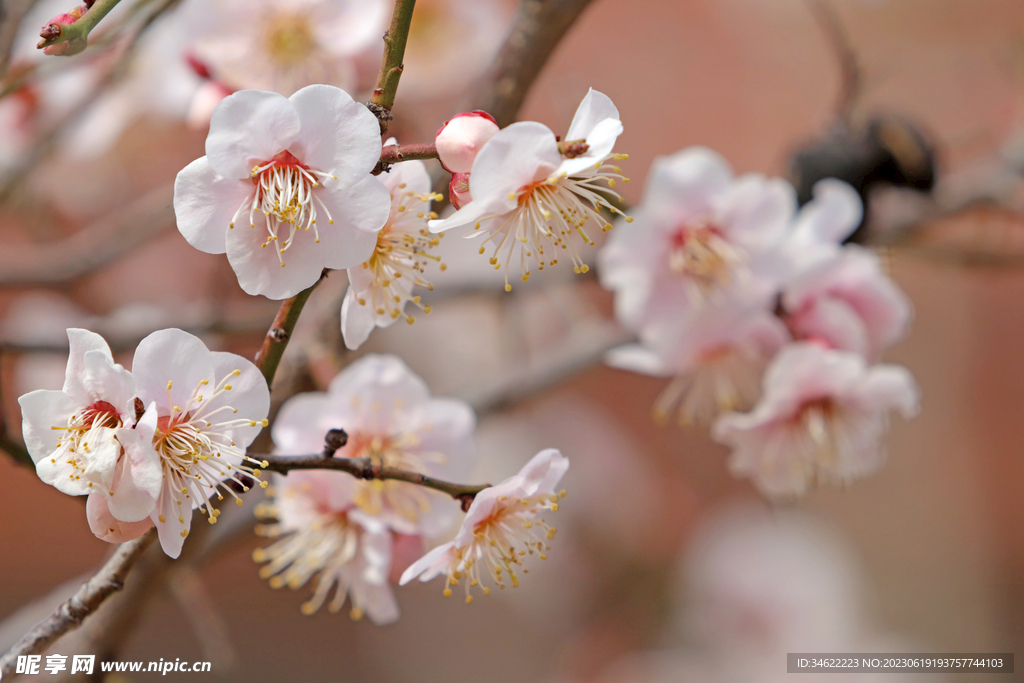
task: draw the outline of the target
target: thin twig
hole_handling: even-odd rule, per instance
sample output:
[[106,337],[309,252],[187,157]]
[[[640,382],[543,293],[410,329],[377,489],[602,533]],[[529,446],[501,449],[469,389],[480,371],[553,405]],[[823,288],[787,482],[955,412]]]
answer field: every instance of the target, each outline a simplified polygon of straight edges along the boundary
[[273,387],[273,380],[282,357],[297,323],[299,316],[309,297],[326,275],[325,270],[320,279],[315,284],[296,295],[282,302],[278,312],[265,337],[262,345],[255,357],[255,363],[265,377],[269,388]]
[[841,73],[841,84],[836,105],[836,116],[842,120],[849,121],[861,94],[863,85],[860,65],[846,30],[834,7],[829,0],[805,0],[808,8],[835,53]]
[[96,0],[79,19],[69,24],[50,24],[43,29],[37,48],[41,49],[66,42],[69,44],[69,50],[61,54],[67,55],[74,54],[82,51],[86,48],[89,35],[104,17],[118,4],[121,0]]
[[390,166],[396,163],[406,161],[438,158],[436,147],[435,143],[419,143],[404,145],[391,145],[383,147],[380,160],[372,172],[375,176],[389,170]]
[[0,659],[0,672],[4,678],[13,675],[18,656],[42,653],[52,643],[65,634],[77,628],[91,614],[96,611],[106,598],[123,588],[125,579],[129,571],[156,538],[156,529],[150,529],[137,539],[122,544],[97,574],[86,583],[50,616],[28,632],[22,640]]
[[382,61],[375,87],[368,105],[379,121],[381,134],[386,132],[394,103],[397,89],[404,67],[404,54],[416,0],[395,0],[394,11],[390,27],[383,37],[385,45]]

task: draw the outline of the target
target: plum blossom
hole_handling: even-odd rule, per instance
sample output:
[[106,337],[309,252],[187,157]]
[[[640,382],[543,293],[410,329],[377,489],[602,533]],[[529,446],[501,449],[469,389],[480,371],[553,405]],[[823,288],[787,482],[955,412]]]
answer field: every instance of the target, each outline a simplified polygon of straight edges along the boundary
[[375,327],[387,328],[400,318],[411,324],[415,321],[414,316],[405,313],[406,304],[410,302],[429,314],[432,308],[421,303],[420,296],[412,294],[415,286],[433,291],[433,285],[426,278],[427,268],[436,261],[442,271],[447,268],[431,250],[439,241],[439,236],[430,235],[426,222],[434,215],[430,210],[430,203],[435,196],[431,189],[431,181],[424,162],[416,160],[395,165],[382,181],[391,194],[391,211],[387,222],[378,234],[375,248],[368,260],[358,266],[348,269],[349,287],[341,308],[341,329],[347,348],[356,349],[364,342]]
[[[324,433],[334,428],[343,428],[348,434],[348,443],[336,452],[335,457],[367,457],[380,464],[417,472],[444,479],[462,480],[475,457],[472,436],[475,425],[474,413],[465,402],[431,397],[427,386],[397,356],[367,355],[348,367],[331,381],[328,392],[299,394],[286,402],[274,424],[272,435],[279,453],[287,456],[321,451]],[[404,481],[359,481],[353,502],[359,509],[398,533],[423,536],[440,533],[458,516],[458,505],[445,495]]]
[[356,58],[379,40],[388,14],[388,4],[382,0],[191,0],[183,9],[186,26],[192,33],[189,55],[204,66],[212,78],[233,90],[254,89],[273,91],[288,96],[308,85],[322,83],[350,90],[357,87]]
[[133,361],[133,374],[137,383],[138,396],[147,409],[131,439],[122,439],[126,452],[131,458],[156,463],[162,471],[158,496],[149,514],[157,528],[161,545],[167,555],[177,558],[190,528],[193,509],[198,509],[214,524],[220,511],[214,508],[214,499],[223,501],[225,492],[241,505],[241,500],[229,482],[248,492],[253,479],[259,482],[259,462],[246,455],[246,449],[268,423],[269,391],[265,380],[254,364],[236,354],[210,351],[200,339],[181,330],[168,329],[152,333],[139,343]]
[[386,186],[369,174],[379,159],[381,148],[377,119],[340,88],[313,84],[288,98],[269,92],[250,90],[238,92],[224,99],[215,109],[206,143],[206,154],[180,171],[175,182],[174,205],[179,230],[192,246],[211,254],[226,254],[243,290],[275,299],[288,298],[317,282],[324,268],[338,269],[354,267],[367,260],[375,250],[377,234],[389,215],[390,199]]
[[582,260],[574,243],[577,237],[590,246],[594,242],[585,229],[588,224],[605,231],[612,227],[599,214],[601,208],[625,216],[608,201],[607,195],[619,197],[612,189],[619,180],[626,182],[619,167],[606,162],[627,157],[611,152],[622,127],[617,110],[608,97],[591,89],[578,108],[562,145],[548,127],[536,122],[521,122],[513,124],[495,134],[475,156],[468,181],[471,200],[448,218],[429,222],[432,233],[473,225],[469,238],[485,234],[495,248],[489,262],[497,269],[505,268],[505,289],[509,291],[508,268],[518,247],[522,281],[528,281],[533,262],[542,270],[545,266],[557,264],[559,248],[567,251],[577,273],[590,270]]
[[318,611],[336,586],[335,595],[328,607],[331,612],[338,612],[348,598],[351,605],[350,616],[358,621],[365,613],[375,624],[384,625],[398,619],[398,608],[388,582],[392,556],[392,536],[380,519],[361,511],[356,502],[360,484],[346,473],[326,471],[295,471],[286,476],[274,475],[271,502],[259,506],[257,513],[261,518],[275,521],[258,527],[258,534],[277,539],[271,546],[253,552],[254,561],[266,563],[259,571],[261,578],[269,579],[271,588],[300,588],[317,575],[313,596],[300,607],[304,614],[310,615]]
[[[557,512],[559,499],[565,496],[565,490],[556,492],[556,486],[569,468],[569,460],[555,449],[547,449],[534,456],[519,473],[494,486],[485,489],[476,495],[454,540],[436,547],[406,569],[399,582],[403,586],[417,577],[422,581],[428,581],[442,574],[446,576],[444,596],[452,596],[451,586],[465,580],[466,603],[472,602],[471,588],[478,586],[485,575],[489,574],[494,584],[504,589],[508,580],[514,588],[519,586],[519,572],[528,573],[524,561],[527,555],[538,555],[543,561],[549,548],[547,542],[553,539],[557,530],[540,516],[546,511]],[[488,586],[481,589],[485,595],[491,593]]]
[[124,427],[130,432],[136,421],[135,382],[131,374],[120,365],[114,363],[109,347],[99,335],[83,329],[67,329],[70,350],[63,388],[59,391],[37,390],[21,396],[18,400],[22,410],[24,439],[42,480],[69,495],[84,495],[101,491],[110,493],[123,449],[118,437]]
[[440,161],[443,167],[452,174],[449,186],[449,196],[452,204],[457,210],[472,200],[469,182],[472,166],[479,151],[499,130],[496,122],[488,113],[478,110],[459,114],[444,123],[435,136],[435,143]]
[[812,342],[798,342],[783,348],[766,371],[761,399],[751,412],[723,414],[713,425],[712,436],[732,448],[729,465],[735,475],[750,478],[764,495],[774,498],[800,496],[816,483],[843,484],[871,473],[880,467],[885,457],[881,440],[887,428],[889,411],[898,410],[907,418],[914,416],[918,408],[918,391],[910,374],[904,367],[882,364],[869,367],[859,354],[825,348]]
[[633,225],[619,225],[599,255],[601,284],[614,291],[616,316],[630,329],[637,331],[648,321],[679,314],[727,290],[740,288],[760,295],[766,300],[772,295],[771,265],[779,259],[773,255],[788,234],[797,203],[794,189],[785,181],[752,174],[735,177],[725,160],[711,150],[695,147],[655,160]]
[[871,360],[877,360],[885,349],[901,339],[907,330],[913,310],[908,299],[886,275],[876,254],[855,245],[847,245],[839,252],[799,274],[789,282],[782,295],[781,302],[787,324],[796,338],[821,340],[833,348],[856,352]]
[[765,368],[775,354],[790,338],[785,326],[775,315],[755,304],[734,299],[725,305],[703,306],[690,310],[677,319],[667,319],[649,327],[643,342],[616,348],[609,354],[608,363],[612,366],[645,374],[675,378],[657,399],[654,410],[657,421],[664,421],[676,410],[679,424],[708,423],[722,412],[750,409],[759,397],[761,378]]

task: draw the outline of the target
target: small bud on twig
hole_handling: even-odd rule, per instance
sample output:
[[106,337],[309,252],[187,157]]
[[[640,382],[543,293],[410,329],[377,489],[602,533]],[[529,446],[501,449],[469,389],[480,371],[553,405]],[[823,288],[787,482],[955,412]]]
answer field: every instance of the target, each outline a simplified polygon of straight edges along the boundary
[[348,438],[347,432],[342,429],[330,429],[325,436],[325,445],[323,455],[326,458],[334,457],[336,451],[342,448],[347,444]]

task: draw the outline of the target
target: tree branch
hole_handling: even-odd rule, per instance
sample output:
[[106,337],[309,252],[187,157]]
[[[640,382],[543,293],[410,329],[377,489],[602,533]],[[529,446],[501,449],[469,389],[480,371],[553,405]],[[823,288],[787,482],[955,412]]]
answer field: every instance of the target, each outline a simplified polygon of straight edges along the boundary
[[383,147],[380,160],[372,172],[373,175],[378,175],[383,172],[388,171],[391,165],[401,162],[406,161],[438,158],[436,147],[434,143],[419,143],[404,145],[391,145]]
[[513,122],[531,86],[563,36],[592,0],[520,0],[511,30],[490,68],[481,78],[478,87],[472,89],[460,109],[465,111],[479,109],[489,112],[502,128]]
[[255,364],[261,371],[267,382],[268,388],[272,388],[273,380],[282,357],[290,339],[301,312],[313,290],[317,287],[327,274],[326,269],[319,279],[315,284],[283,302],[265,337],[262,345],[255,357]]
[[395,7],[390,27],[384,36],[385,47],[376,84],[368,105],[370,109],[379,120],[381,134],[385,133],[392,117],[390,112],[394,104],[397,89],[404,67],[403,63],[405,49],[416,0],[395,0]]
[[106,598],[123,588],[125,579],[129,571],[156,538],[156,529],[150,529],[139,538],[122,544],[96,575],[87,582],[49,617],[41,622],[24,636],[22,640],[0,659],[0,672],[5,678],[13,675],[18,656],[41,653],[52,643],[65,634],[77,628],[90,615],[97,610]]

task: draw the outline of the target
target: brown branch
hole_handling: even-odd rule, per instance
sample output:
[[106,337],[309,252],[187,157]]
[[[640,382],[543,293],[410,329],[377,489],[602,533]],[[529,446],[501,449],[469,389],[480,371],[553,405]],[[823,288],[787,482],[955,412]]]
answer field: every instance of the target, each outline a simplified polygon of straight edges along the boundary
[[385,133],[392,117],[391,110],[394,104],[397,89],[404,67],[404,54],[416,0],[396,0],[390,29],[383,36],[385,47],[375,88],[367,105],[371,112],[378,118],[381,134]]
[[31,10],[37,0],[0,0],[0,81],[7,75],[13,46],[25,15]]
[[0,673],[5,677],[13,676],[18,656],[42,653],[52,643],[65,634],[79,627],[85,619],[99,608],[106,598],[123,588],[125,579],[129,571],[156,538],[156,529],[151,529],[139,538],[122,544],[96,575],[87,582],[49,617],[41,622],[26,634],[23,639],[0,659]]
[[66,239],[42,244],[7,246],[3,252],[3,259],[0,263],[0,287],[51,285],[61,284],[93,272],[143,244],[174,224],[174,216],[171,204],[174,184],[167,184],[150,191],[138,199],[84,228]]
[[255,363],[265,377],[268,387],[272,389],[275,374],[302,310],[313,291],[326,276],[326,269],[318,281],[310,287],[296,295],[282,302],[281,306],[265,337],[262,345],[255,357]]
[[806,0],[808,8],[834,52],[840,68],[841,78],[840,91],[837,97],[836,114],[842,120],[849,121],[863,88],[863,81],[858,59],[850,41],[848,34],[834,6],[827,0]]
[[592,0],[520,0],[511,30],[488,71],[482,76],[477,87],[470,89],[471,95],[464,100],[461,110],[481,109],[490,113],[502,128],[513,122],[530,88],[564,35]]
[[388,171],[391,165],[404,161],[430,159],[438,158],[436,147],[435,143],[419,143],[404,145],[391,145],[383,147],[380,160],[372,172],[373,175],[378,175],[383,172]]

